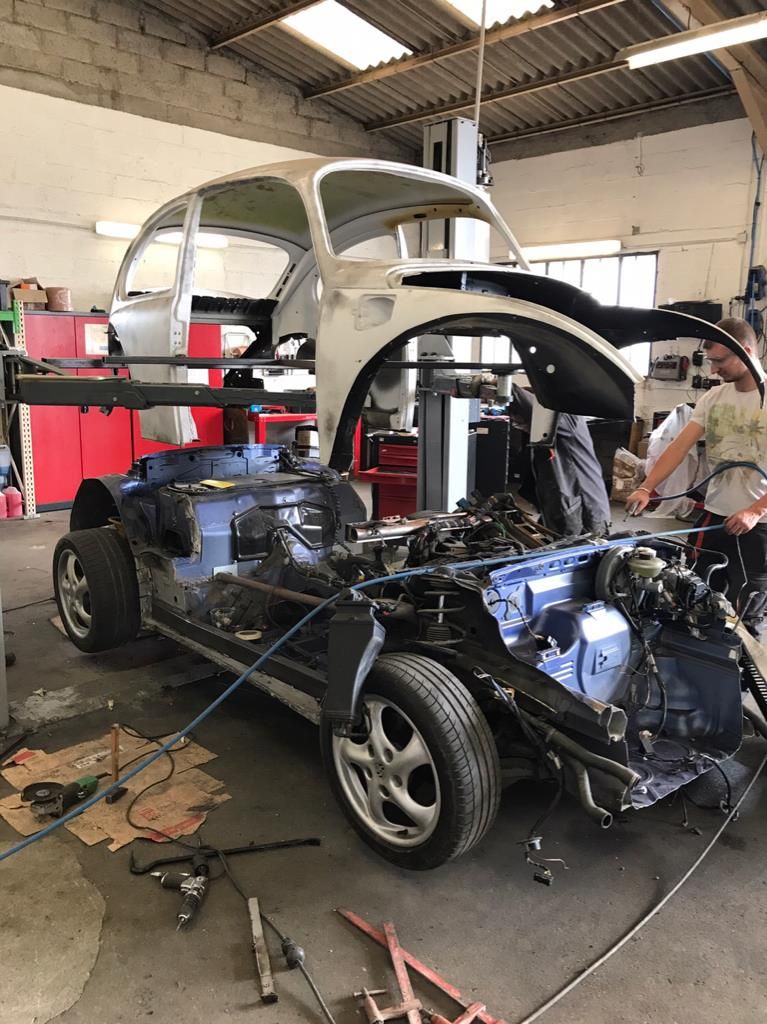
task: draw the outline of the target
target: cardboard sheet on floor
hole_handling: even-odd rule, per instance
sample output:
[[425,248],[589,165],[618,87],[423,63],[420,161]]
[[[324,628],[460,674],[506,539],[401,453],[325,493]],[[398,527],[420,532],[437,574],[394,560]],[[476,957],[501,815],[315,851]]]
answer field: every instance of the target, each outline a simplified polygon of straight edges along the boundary
[[[205,821],[207,813],[230,798],[222,783],[199,768],[217,756],[193,741],[173,750],[175,769],[170,778],[162,782],[171,767],[168,758],[163,756],[125,784],[129,792],[113,805],[101,801],[65,826],[71,832],[89,846],[108,840],[110,850],[115,851],[137,838],[150,837],[152,827],[172,836],[190,835]],[[0,772],[3,778],[19,792],[0,800],[0,816],[24,836],[32,835],[54,819],[38,820],[20,799],[20,792],[29,783],[48,781],[66,783],[88,774],[95,775],[110,771],[110,739],[108,735],[52,753],[24,748],[13,755]],[[156,744],[120,732],[120,764],[127,767],[129,762],[146,756],[156,749]],[[147,831],[136,829],[126,821],[126,811],[133,797],[153,782],[161,782],[139,799],[132,811],[133,820],[143,823]],[[105,788],[112,779],[106,777],[100,781],[100,788]]]

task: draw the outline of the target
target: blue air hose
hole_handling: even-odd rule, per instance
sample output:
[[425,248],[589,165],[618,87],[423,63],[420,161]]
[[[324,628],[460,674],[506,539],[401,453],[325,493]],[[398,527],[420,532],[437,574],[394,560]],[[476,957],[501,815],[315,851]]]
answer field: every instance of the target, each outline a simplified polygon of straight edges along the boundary
[[[57,830],[84,812],[167,753],[195,729],[248,679],[252,673],[256,672],[302,628],[339,599],[340,592],[326,599],[322,604],[314,608],[295,624],[187,725],[165,742],[145,760],[90,798],[77,805],[61,817],[49,823],[36,833],[25,838],[0,854],[1,862]],[[556,556],[557,548],[544,551],[536,551],[519,555],[498,557],[404,570],[385,577],[365,581],[351,586],[350,590],[359,591],[386,583],[439,572],[464,571],[523,561],[528,562]],[[587,543],[582,549],[603,551],[613,547],[625,545],[626,539],[620,538],[612,541]],[[661,539],[690,533],[688,528],[646,535],[643,540]],[[699,532],[708,532],[721,527],[703,527]]]

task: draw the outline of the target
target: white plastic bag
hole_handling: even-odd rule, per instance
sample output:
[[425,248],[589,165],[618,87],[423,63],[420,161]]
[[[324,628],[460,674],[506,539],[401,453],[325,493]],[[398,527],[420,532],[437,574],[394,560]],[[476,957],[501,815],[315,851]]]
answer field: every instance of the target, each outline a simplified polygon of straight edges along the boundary
[[[690,421],[694,409],[686,404],[679,404],[650,435],[647,455],[646,470],[648,475],[664,450],[679,434]],[[707,475],[707,462],[704,450],[694,445],[680,465],[656,490],[659,495],[670,494],[677,494],[690,489]],[[689,496],[661,502],[656,510],[647,514],[655,516],[685,518],[694,510],[694,502]]]

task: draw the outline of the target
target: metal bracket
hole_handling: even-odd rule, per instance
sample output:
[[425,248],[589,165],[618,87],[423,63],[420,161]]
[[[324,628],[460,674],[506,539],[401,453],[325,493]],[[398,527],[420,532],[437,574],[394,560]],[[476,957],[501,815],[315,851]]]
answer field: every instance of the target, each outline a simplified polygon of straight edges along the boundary
[[345,735],[349,733],[357,720],[360,695],[366,679],[375,660],[382,649],[386,633],[384,628],[375,616],[376,607],[356,592],[349,591],[335,604],[335,613],[330,623],[328,650],[328,683],[322,706],[322,717],[329,720],[338,734]]

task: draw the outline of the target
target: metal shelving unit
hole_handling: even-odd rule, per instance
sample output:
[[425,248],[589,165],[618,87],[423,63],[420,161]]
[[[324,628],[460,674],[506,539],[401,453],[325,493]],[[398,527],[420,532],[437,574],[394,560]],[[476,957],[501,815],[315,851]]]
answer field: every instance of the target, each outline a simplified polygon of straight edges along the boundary
[[[13,423],[17,423],[20,447],[20,467],[12,457],[11,466],[14,479],[23,496],[24,519],[37,518],[30,409],[28,405],[8,399],[5,388],[5,373],[0,380],[0,443],[9,445]],[[24,315],[23,304],[15,300],[12,310],[0,312],[0,350],[5,354],[16,356],[26,356]]]

